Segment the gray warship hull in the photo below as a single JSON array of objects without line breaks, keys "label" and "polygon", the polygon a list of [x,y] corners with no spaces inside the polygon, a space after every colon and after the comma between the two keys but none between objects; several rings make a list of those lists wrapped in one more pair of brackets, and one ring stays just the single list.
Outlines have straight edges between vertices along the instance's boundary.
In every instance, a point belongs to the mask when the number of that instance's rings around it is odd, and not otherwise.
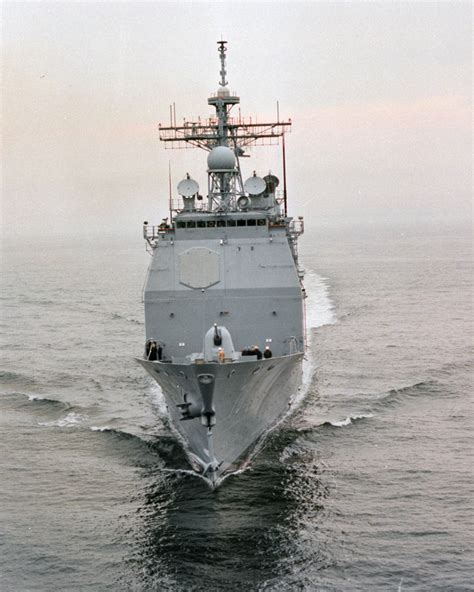
[{"label": "gray warship hull", "polygon": [[219,413],[217,425],[213,428],[214,454],[219,464],[213,475],[213,483],[217,484],[226,475],[244,466],[256,445],[290,412],[292,401],[300,388],[303,354],[299,353],[282,357],[235,363],[175,364],[155,361],[151,362],[137,358],[139,362],[161,387],[172,423],[182,438],[185,450],[193,466],[203,473],[212,460],[209,455],[206,431],[198,420],[182,420],[179,405],[182,401],[184,391],[199,394],[198,376],[204,373],[215,375],[214,404]]}]

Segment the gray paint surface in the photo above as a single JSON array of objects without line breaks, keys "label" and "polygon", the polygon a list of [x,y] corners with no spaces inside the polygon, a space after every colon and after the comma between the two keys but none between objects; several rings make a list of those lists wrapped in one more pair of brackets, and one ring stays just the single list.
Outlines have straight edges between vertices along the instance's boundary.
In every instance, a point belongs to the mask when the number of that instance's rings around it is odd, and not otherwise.
[{"label": "gray paint surface", "polygon": [[196,378],[198,374],[207,373],[214,375],[216,382],[214,400],[216,411],[216,425],[213,429],[216,457],[220,465],[216,475],[218,479],[238,468],[248,457],[259,438],[264,437],[291,409],[291,399],[297,393],[301,379],[302,353],[281,358],[237,363],[190,365],[170,364],[138,360],[162,388],[173,425],[181,436],[186,450],[201,468],[210,460],[206,453],[207,447],[206,431],[198,418],[181,422],[179,409],[175,406],[183,401],[183,391],[194,401],[201,401]]},{"label": "gray paint surface", "polygon": [[[254,345],[263,346],[270,343],[275,356],[290,353],[288,343],[291,338],[297,338],[300,351],[303,347],[303,318],[301,286],[285,232],[264,227],[256,229],[254,236],[229,237],[227,233],[218,229],[197,229],[192,231],[193,237],[189,238],[189,231],[167,232],[157,244],[150,267],[145,293],[145,308],[147,339],[154,339],[164,344],[164,353],[168,358],[185,356],[201,350],[204,332],[215,323],[224,324],[231,333],[237,350]],[[197,249],[206,249],[211,253],[217,253],[210,268],[202,265],[208,259],[197,259],[202,264],[191,271],[196,275],[194,289],[182,282],[183,276],[191,273],[187,254]],[[215,265],[218,265],[218,279],[206,289],[200,287],[215,279]]]}]

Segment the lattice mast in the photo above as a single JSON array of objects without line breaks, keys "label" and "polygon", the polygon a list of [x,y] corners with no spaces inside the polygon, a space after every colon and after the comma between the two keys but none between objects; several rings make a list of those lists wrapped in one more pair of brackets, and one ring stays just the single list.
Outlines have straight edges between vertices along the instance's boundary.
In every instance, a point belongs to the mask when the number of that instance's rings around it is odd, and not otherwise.
[{"label": "lattice mast", "polygon": [[[221,147],[231,149],[235,157],[235,163],[233,167],[218,168],[209,166],[209,209],[236,209],[236,199],[244,194],[239,158],[245,155],[246,146],[279,143],[279,139],[291,127],[291,120],[281,122],[278,115],[276,122],[256,123],[250,118],[242,118],[239,111],[238,117],[231,117],[231,109],[240,103],[240,98],[229,91],[226,66],[227,41],[218,41],[218,48],[220,63],[220,78],[218,91],[208,98],[208,104],[214,106],[217,115],[206,120],[189,121],[183,120],[183,125],[176,125],[176,121],[172,121],[170,126],[159,125],[160,140],[165,142],[167,148],[182,148],[188,145],[201,148],[207,151],[217,153],[215,148]],[[212,156],[209,155],[208,164]]]}]

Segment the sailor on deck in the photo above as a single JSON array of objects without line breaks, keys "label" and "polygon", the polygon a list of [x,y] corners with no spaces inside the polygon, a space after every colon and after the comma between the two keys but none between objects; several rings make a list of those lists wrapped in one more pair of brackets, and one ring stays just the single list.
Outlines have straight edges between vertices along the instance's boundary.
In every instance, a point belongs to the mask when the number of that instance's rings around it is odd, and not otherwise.
[{"label": "sailor on deck", "polygon": [[266,346],[264,351],[263,355],[265,359],[268,359],[272,357],[272,351],[271,351],[269,346]]}]

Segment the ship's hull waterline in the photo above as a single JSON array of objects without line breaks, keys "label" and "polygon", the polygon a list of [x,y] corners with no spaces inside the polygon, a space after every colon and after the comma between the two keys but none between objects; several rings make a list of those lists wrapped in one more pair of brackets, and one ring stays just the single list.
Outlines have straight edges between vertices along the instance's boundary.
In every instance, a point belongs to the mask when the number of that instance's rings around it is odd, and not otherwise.
[{"label": "ship's hull waterline", "polygon": [[214,403],[216,423],[212,430],[215,456],[220,465],[214,473],[205,475],[210,484],[216,486],[227,475],[240,469],[249,457],[256,444],[278,424],[290,410],[291,403],[301,384],[303,353],[299,353],[282,357],[235,363],[180,364],[149,361],[137,358],[137,360],[157,382],[162,389],[172,424],[182,437],[185,451],[193,467],[204,470],[212,460],[209,456],[207,430],[199,417],[184,421],[179,406],[183,401],[183,393],[199,393],[198,375],[207,374],[213,375],[215,380]]}]

